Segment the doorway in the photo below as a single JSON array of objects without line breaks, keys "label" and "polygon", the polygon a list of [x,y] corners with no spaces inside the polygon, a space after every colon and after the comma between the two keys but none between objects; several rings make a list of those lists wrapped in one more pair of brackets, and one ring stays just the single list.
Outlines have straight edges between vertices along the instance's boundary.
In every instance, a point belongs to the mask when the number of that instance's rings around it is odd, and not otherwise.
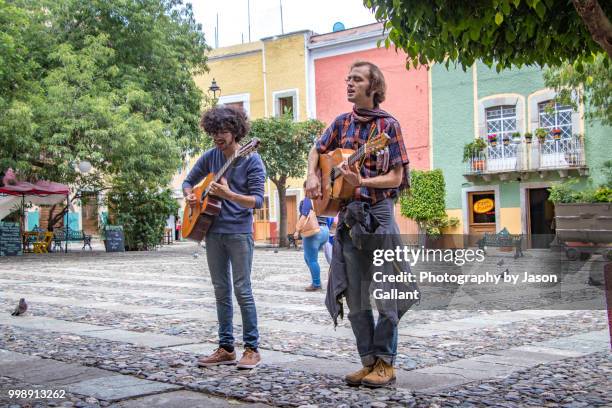
[{"label": "doorway", "polygon": [[89,235],[98,235],[98,198],[96,193],[83,192],[82,201],[81,213],[82,221],[82,228],[83,232]]},{"label": "doorway", "polygon": [[555,214],[554,208],[554,204],[548,200],[549,196],[549,192],[547,188],[534,188],[527,190],[528,228],[529,226],[528,235],[529,244],[531,248],[549,248],[555,234],[554,226],[553,222]]},{"label": "doorway", "polygon": [[486,233],[496,233],[496,227],[495,191],[480,191],[476,192],[468,192],[468,199],[469,228],[468,245],[473,247],[481,237]]},{"label": "doorway", "polygon": [[286,198],[287,222],[287,233],[292,235],[295,231],[297,222],[297,197],[294,195],[288,196]]}]

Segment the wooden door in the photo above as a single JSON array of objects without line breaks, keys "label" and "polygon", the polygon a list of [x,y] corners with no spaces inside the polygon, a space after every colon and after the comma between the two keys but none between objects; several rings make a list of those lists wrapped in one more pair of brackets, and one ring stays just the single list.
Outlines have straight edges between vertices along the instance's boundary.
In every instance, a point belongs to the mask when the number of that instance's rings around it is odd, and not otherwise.
[{"label": "wooden door", "polygon": [[84,193],[83,197],[82,214],[82,229],[86,234],[91,235],[98,235],[98,206],[97,193],[90,194]]},{"label": "wooden door", "polygon": [[287,234],[294,234],[297,221],[297,196],[286,196],[287,220]]},{"label": "wooden door", "polygon": [[495,196],[494,191],[481,191],[479,192],[472,192],[468,193],[469,235],[468,245],[472,246],[476,245],[476,241],[486,233],[496,233]]},{"label": "wooden door", "polygon": [[261,209],[255,209],[253,213],[254,219],[254,228],[253,226],[254,240],[257,241],[263,241],[269,239],[269,202],[268,197],[264,197],[263,205]]}]

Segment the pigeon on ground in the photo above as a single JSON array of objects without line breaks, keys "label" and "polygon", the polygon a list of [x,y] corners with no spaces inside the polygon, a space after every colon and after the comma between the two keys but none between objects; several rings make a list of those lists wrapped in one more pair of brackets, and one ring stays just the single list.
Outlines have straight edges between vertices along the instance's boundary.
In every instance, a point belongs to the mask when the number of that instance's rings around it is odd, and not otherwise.
[{"label": "pigeon on ground", "polygon": [[502,272],[497,275],[500,276],[501,276],[505,278],[509,273],[510,273],[508,268],[507,268]]},{"label": "pigeon on ground", "polygon": [[199,255],[198,253],[193,253],[193,258],[196,259],[200,256]]},{"label": "pigeon on ground", "polygon": [[22,315],[26,312],[28,307],[26,302],[24,298],[21,298],[18,305],[17,306],[14,311],[11,315],[14,316],[18,316]]},{"label": "pigeon on ground", "polygon": [[505,261],[504,263],[504,259],[500,259],[497,263],[498,264],[496,265],[502,267],[500,266],[504,265]]}]

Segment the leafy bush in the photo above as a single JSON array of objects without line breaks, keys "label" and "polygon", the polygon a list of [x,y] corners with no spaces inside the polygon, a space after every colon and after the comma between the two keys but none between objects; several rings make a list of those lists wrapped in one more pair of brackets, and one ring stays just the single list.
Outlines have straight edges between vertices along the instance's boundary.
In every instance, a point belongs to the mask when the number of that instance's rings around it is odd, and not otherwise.
[{"label": "leafy bush", "polygon": [[166,221],[169,216],[177,213],[179,207],[170,189],[155,191],[141,188],[125,189],[114,189],[106,197],[112,223],[118,225],[123,225],[125,240],[125,246],[127,250],[150,250],[160,243],[163,236]]},{"label": "leafy bush", "polygon": [[580,190],[576,190],[575,185],[577,184],[577,180],[573,179],[554,185],[549,188],[550,195],[549,200],[556,204],[561,203],[596,203],[601,202],[608,203],[612,202],[612,189],[607,186],[600,186],[595,189],[592,188]]},{"label": "leafy bush", "polygon": [[455,217],[450,217],[446,216],[439,218],[435,218],[426,223],[425,229],[428,236],[433,237],[437,237],[441,235],[443,229],[450,227],[456,227],[459,223],[459,219]]},{"label": "leafy bush", "polygon": [[612,202],[612,189],[608,187],[603,186],[595,190],[593,194],[593,202],[605,202],[609,203]]},{"label": "leafy bush", "polygon": [[487,146],[486,142],[481,138],[476,138],[471,142],[464,145],[463,156],[463,162],[466,162],[479,153],[484,150]]},{"label": "leafy bush", "polygon": [[411,189],[400,197],[401,214],[416,221],[421,232],[426,234],[435,236],[440,234],[442,229],[451,226],[455,226],[459,223],[459,219],[448,217],[445,210],[445,183],[443,174],[441,169],[437,169],[429,171],[424,171],[416,170],[411,172]]},{"label": "leafy bush", "polygon": [[606,182],[604,184],[605,187],[612,188],[612,160],[607,160],[603,165],[602,172],[606,178]]}]

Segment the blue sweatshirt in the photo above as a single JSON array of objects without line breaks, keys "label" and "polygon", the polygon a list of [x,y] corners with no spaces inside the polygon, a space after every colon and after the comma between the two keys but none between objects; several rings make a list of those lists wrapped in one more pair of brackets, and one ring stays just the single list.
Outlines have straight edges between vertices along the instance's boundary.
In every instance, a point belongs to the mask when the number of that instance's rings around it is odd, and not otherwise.
[{"label": "blue sweatshirt", "polygon": [[[225,174],[230,190],[241,195],[255,196],[255,208],[261,208],[263,204],[264,184],[266,175],[264,166],[260,156],[253,152],[250,156],[237,159]],[[253,229],[252,209],[243,207],[236,203],[228,200],[223,200],[220,214],[215,219],[209,230],[211,232],[227,234],[240,233],[252,233]],[[226,159],[221,150],[216,147],[207,151],[200,157],[183,182],[182,188],[195,186],[211,172],[217,173],[225,163]]]}]

